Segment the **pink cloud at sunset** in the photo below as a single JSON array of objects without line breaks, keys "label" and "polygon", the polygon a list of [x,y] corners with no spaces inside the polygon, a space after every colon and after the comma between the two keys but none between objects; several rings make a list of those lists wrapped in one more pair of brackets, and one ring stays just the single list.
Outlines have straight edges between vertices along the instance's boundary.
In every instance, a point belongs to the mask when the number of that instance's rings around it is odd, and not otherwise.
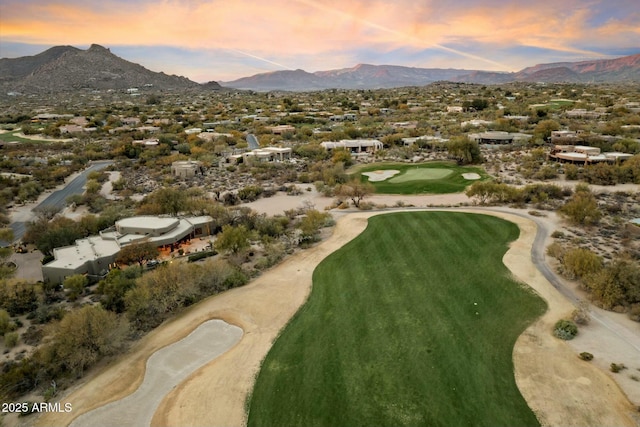
[{"label": "pink cloud at sunset", "polygon": [[301,68],[309,71],[347,67],[364,62],[429,67],[445,67],[513,71],[535,63],[610,57],[640,52],[640,9],[635,1],[622,0],[504,1],[395,1],[271,0],[262,2],[236,1],[125,1],[120,0],[88,1],[71,0],[46,2],[26,0],[0,0],[0,57],[31,55],[54,45],[87,46],[95,42],[110,48],[115,53],[153,69],[182,74],[194,79],[226,80],[266,71]]}]

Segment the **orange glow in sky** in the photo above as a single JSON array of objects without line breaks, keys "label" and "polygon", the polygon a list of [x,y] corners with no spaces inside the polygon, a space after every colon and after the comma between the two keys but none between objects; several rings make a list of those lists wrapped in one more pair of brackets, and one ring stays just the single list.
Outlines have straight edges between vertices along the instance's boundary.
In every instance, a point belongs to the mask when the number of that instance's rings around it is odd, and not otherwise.
[{"label": "orange glow in sky", "polygon": [[539,0],[535,1],[459,0],[453,2],[409,0],[268,0],[259,2],[243,0],[166,0],[159,2],[147,0],[86,0],[64,0],[46,2],[29,0],[0,0],[0,57],[12,57],[36,54],[54,45],[71,45],[85,49],[93,42],[111,48],[112,52],[154,70],[184,75],[195,80],[227,80],[266,71],[301,68],[310,71],[350,67],[360,63],[387,64],[428,67],[514,71],[536,63],[611,57],[640,52],[640,8],[635,0]]}]

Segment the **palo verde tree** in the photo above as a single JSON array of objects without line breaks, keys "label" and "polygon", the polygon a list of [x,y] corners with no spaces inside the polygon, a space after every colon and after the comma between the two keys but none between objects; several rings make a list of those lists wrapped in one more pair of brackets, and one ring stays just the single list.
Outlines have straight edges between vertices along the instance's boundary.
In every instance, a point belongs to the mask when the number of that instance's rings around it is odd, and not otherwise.
[{"label": "palo verde tree", "polygon": [[126,319],[106,310],[100,306],[93,306],[87,305],[68,314],[59,323],[51,327],[52,338],[50,344],[42,350],[41,355],[43,359],[48,360],[50,365],[57,365],[55,370],[62,374],[67,373],[77,375],[81,375],[85,369],[97,362],[101,357],[115,353],[124,344],[129,332],[129,325]]},{"label": "palo verde tree", "polygon": [[459,137],[455,137],[449,140],[446,145],[450,156],[455,159],[460,164],[475,164],[483,162],[478,143],[470,140],[467,136],[461,136]]},{"label": "palo verde tree", "polygon": [[234,254],[238,254],[240,252],[249,248],[250,244],[249,238],[251,233],[244,225],[233,226],[231,225],[224,225],[221,232],[218,234],[214,245],[216,250],[222,252],[226,252]]},{"label": "palo verde tree", "polygon": [[347,183],[338,185],[334,193],[339,197],[349,198],[353,203],[356,208],[359,208],[362,200],[366,197],[372,194],[375,190],[372,184],[368,182],[362,182],[360,179],[356,178],[351,180]]},{"label": "palo verde tree", "polygon": [[181,212],[188,208],[188,196],[186,192],[178,188],[164,187],[155,191],[145,198],[142,205],[139,209],[138,214],[168,214],[173,216],[177,216]]}]

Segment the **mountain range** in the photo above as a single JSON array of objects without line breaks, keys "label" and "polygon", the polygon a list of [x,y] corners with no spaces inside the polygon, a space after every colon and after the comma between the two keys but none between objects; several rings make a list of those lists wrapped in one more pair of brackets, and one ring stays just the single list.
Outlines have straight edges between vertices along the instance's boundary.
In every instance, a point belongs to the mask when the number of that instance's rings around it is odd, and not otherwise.
[{"label": "mountain range", "polygon": [[348,68],[310,73],[303,70],[291,70],[263,73],[226,82],[219,82],[225,87],[261,91],[280,90],[303,91],[335,88],[356,89],[370,89],[425,85],[438,81],[445,81],[487,84],[499,84],[512,82],[583,83],[640,82],[640,54],[615,59],[541,64],[529,67],[517,72],[495,72],[476,70],[425,68],[418,68],[390,65],[378,65],[360,64],[352,68]]},{"label": "mountain range", "polygon": [[[150,71],[142,66],[125,60],[115,55],[109,49],[93,43],[86,51],[70,46],[56,46],[36,55],[17,58],[0,58],[0,88],[4,92],[37,93],[55,93],[85,89],[96,90],[120,90],[147,87],[159,90],[200,89],[205,86],[183,77]],[[217,83],[211,81],[208,87],[212,89],[221,89]]]},{"label": "mountain range", "polygon": [[262,91],[282,90],[287,91],[306,91],[338,88],[343,89],[370,89],[425,85],[438,81],[445,81],[486,84],[498,84],[511,82],[584,83],[640,82],[640,54],[605,60],[540,64],[515,72],[492,72],[479,70],[419,68],[391,65],[378,65],[360,64],[354,67],[310,73],[300,69],[269,72],[220,83],[212,82],[201,84],[184,77],[150,71],[142,66],[125,60],[115,55],[107,48],[94,44],[87,51],[70,46],[56,46],[34,56],[0,59],[0,93],[54,93],[87,89],[92,90],[124,90],[130,88],[151,88],[155,90],[219,90],[226,88]]}]

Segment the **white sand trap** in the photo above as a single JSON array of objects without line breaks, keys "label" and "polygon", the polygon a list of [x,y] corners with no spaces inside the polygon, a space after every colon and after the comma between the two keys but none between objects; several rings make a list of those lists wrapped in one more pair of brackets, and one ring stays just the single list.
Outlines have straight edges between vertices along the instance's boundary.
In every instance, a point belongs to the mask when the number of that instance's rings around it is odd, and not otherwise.
[{"label": "white sand trap", "polygon": [[367,176],[370,182],[377,182],[384,181],[400,173],[400,170],[376,170],[371,172],[364,172],[361,174]]},{"label": "white sand trap", "polygon": [[[110,403],[80,416],[70,425],[74,427],[85,426],[149,426],[157,407],[167,394],[195,371],[228,350],[238,342],[243,334],[243,329],[220,320],[210,320],[203,323],[185,338],[155,352],[148,360],[144,380],[135,392],[117,401]],[[121,381],[129,381],[126,377]]]},{"label": "white sand trap", "polygon": [[463,176],[463,178],[467,180],[476,180],[481,179],[481,176],[479,174],[475,173],[465,173],[461,175]]}]

